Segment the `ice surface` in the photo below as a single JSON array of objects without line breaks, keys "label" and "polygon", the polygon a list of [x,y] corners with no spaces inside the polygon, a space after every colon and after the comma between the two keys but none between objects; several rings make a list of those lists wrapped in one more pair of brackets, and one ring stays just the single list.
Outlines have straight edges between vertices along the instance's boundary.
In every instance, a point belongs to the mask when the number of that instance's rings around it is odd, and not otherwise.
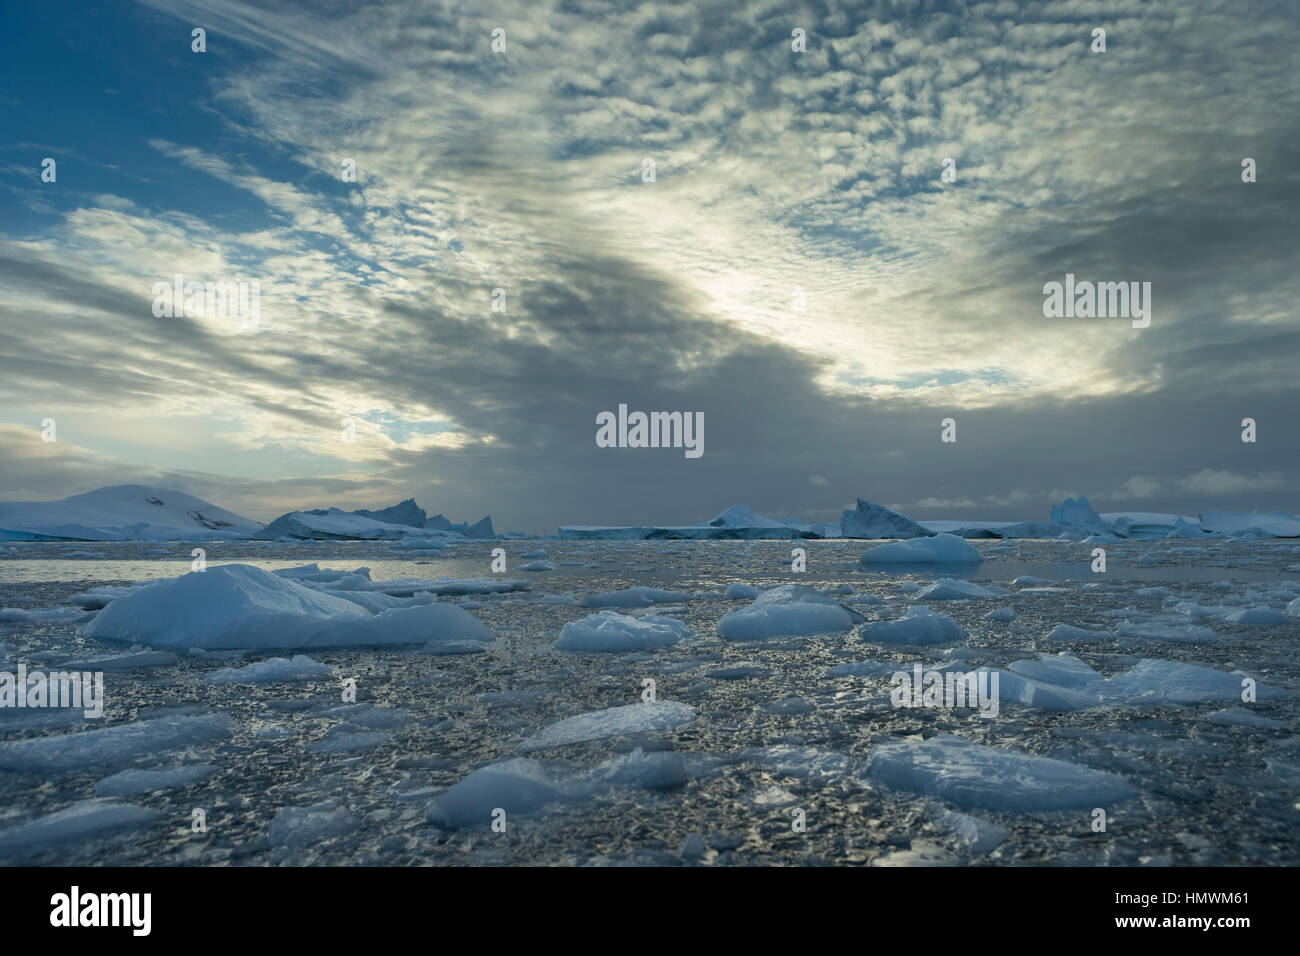
[{"label": "ice surface", "polygon": [[160,651],[138,651],[124,654],[83,658],[59,663],[59,669],[64,670],[113,672],[147,668],[166,667],[177,663],[178,657],[172,653]]},{"label": "ice surface", "polygon": [[98,799],[89,799],[25,824],[14,826],[0,832],[0,855],[11,849],[19,849],[69,841],[94,839],[117,831],[149,824],[159,818],[157,811],[133,805]]},{"label": "ice surface", "polygon": [[1268,718],[1243,708],[1228,708],[1211,713],[1205,717],[1207,721],[1218,724],[1256,727],[1264,729],[1280,730],[1285,728],[1285,724],[1281,721]]},{"label": "ice surface", "polygon": [[962,642],[969,636],[950,616],[935,612],[923,605],[912,606],[901,618],[872,622],[859,629],[859,636],[863,641],[890,644],[927,645]]},{"label": "ice surface", "polygon": [[127,763],[140,756],[153,755],[161,751],[215,741],[228,737],[233,731],[232,721],[225,714],[214,713],[205,715],[171,714],[90,730],[0,742],[0,769],[39,771],[77,771],[89,766],[109,766]]},{"label": "ice surface", "polygon": [[796,636],[848,630],[864,619],[861,615],[813,588],[802,585],[783,585],[761,593],[749,607],[726,614],[718,621],[717,630],[722,637],[732,640],[757,640],[782,636]]},{"label": "ice surface", "polygon": [[542,764],[532,759],[514,758],[477,769],[436,798],[426,810],[426,817],[440,826],[448,828],[481,827],[488,830],[492,822],[494,811],[499,808],[505,811],[508,819],[512,814],[524,814],[560,799],[562,795],[561,787],[551,779]]},{"label": "ice surface", "polygon": [[580,714],[557,722],[528,737],[518,747],[519,752],[524,753],[606,738],[669,730],[695,720],[696,708],[683,703],[670,701],[658,701],[654,703],[638,703]]},{"label": "ice surface", "polygon": [[12,608],[8,607],[0,608],[0,623],[59,622],[76,622],[87,620],[91,617],[84,608],[78,607],[57,606],[46,608],[32,609]]},{"label": "ice surface", "polygon": [[869,549],[859,558],[859,564],[866,566],[878,564],[953,564],[976,563],[982,561],[979,552],[962,538],[949,534],[942,533],[931,537],[886,543]]},{"label": "ice surface", "polygon": [[1009,607],[1002,607],[987,612],[982,618],[986,620],[1005,623],[1014,620],[1015,614],[1013,609]]},{"label": "ice surface", "polygon": [[752,599],[757,597],[761,592],[759,588],[750,585],[739,583],[730,583],[724,590],[724,597],[730,599]]},{"label": "ice surface", "polygon": [[610,652],[649,650],[672,645],[682,639],[693,636],[691,629],[682,622],[668,618],[650,615],[632,617],[609,610],[605,610],[576,621],[566,623],[555,645],[556,650]]},{"label": "ice surface", "polygon": [[95,795],[101,797],[128,797],[162,790],[177,789],[199,781],[217,771],[218,766],[210,764],[202,764],[155,770],[128,769],[102,779],[96,784]]},{"label": "ice surface", "polygon": [[945,734],[927,740],[903,739],[874,743],[865,774],[874,784],[934,796],[964,808],[1016,812],[1102,808],[1133,797],[1138,791],[1117,775],[1061,761],[988,746]]},{"label": "ice surface", "polygon": [[599,765],[597,775],[612,784],[658,790],[672,789],[685,785],[688,780],[686,765],[681,754],[670,751],[653,751],[647,754],[639,746],[630,753],[615,757]]}]

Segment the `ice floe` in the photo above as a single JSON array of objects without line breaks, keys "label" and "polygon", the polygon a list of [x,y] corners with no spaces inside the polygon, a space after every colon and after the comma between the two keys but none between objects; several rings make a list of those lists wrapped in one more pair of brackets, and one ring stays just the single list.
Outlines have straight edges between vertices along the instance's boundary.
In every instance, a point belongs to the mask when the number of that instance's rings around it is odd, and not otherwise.
[{"label": "ice floe", "polygon": [[936,797],[963,808],[1015,812],[1085,809],[1109,806],[1137,795],[1136,789],[1114,774],[1053,759],[984,745],[951,735],[939,735],[927,740],[909,739],[875,741],[865,773],[871,783]]},{"label": "ice floe", "polygon": [[901,618],[872,622],[859,629],[859,636],[863,641],[890,644],[928,645],[963,642],[968,635],[951,617],[934,611],[923,605],[912,606]]},{"label": "ice floe", "polygon": [[962,538],[949,534],[941,533],[931,537],[886,543],[867,550],[859,559],[859,565],[866,566],[881,564],[968,564],[981,562],[980,553]]},{"label": "ice floe", "polygon": [[694,635],[691,629],[683,623],[673,619],[651,615],[629,616],[610,610],[606,610],[565,624],[555,645],[556,650],[610,652],[618,652],[654,649],[669,646]]},{"label": "ice floe", "polygon": [[694,720],[697,709],[684,703],[669,701],[659,701],[652,703],[638,703],[580,714],[557,722],[528,737],[518,747],[519,753],[524,753],[614,737],[670,730]]},{"label": "ice floe", "polygon": [[718,634],[730,640],[759,640],[773,637],[794,636],[846,631],[865,619],[862,615],[814,589],[803,585],[783,585],[761,593],[749,607],[723,615],[717,626]]}]

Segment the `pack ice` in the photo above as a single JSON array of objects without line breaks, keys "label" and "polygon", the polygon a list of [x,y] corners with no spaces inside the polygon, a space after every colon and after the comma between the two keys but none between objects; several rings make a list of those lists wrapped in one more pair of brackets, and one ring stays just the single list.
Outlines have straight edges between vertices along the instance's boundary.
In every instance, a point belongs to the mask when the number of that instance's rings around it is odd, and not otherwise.
[{"label": "pack ice", "polygon": [[803,585],[784,585],[763,592],[746,608],[726,614],[718,621],[717,630],[722,637],[732,640],[758,640],[772,637],[805,635],[845,631],[865,620],[863,616],[813,588]]},{"label": "pack ice", "polygon": [[450,641],[494,641],[495,635],[465,610],[444,603],[397,607],[374,614],[353,601],[299,584],[293,580],[246,565],[232,563],[143,586],[109,603],[81,632],[89,637],[167,647],[196,647],[209,650],[242,648],[277,649],[402,645]]},{"label": "pack ice", "polygon": [[928,740],[893,740],[875,743],[865,774],[875,784],[937,797],[963,808],[1018,812],[1077,809],[1107,806],[1135,796],[1137,791],[1117,775],[1061,761],[979,744],[951,735],[939,735]]}]

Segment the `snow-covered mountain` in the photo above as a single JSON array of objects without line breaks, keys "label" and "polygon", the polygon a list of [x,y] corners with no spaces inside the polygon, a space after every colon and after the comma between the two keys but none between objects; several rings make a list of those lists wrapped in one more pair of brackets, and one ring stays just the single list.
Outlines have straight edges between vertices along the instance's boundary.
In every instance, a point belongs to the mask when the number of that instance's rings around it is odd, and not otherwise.
[{"label": "snow-covered mountain", "polygon": [[192,539],[246,537],[260,529],[260,523],[183,492],[145,485],[130,484],[106,487],[58,501],[38,502],[0,502],[0,540],[84,540],[88,541]]}]

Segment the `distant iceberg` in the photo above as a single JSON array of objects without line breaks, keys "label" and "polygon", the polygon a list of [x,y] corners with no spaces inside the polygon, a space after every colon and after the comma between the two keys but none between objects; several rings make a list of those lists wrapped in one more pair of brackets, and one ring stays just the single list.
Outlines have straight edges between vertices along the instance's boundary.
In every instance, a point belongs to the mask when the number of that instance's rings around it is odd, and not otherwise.
[{"label": "distant iceberg", "polygon": [[907,539],[930,536],[936,533],[907,516],[884,507],[858,498],[855,511],[843,511],[839,526],[841,535],[847,538],[878,539]]},{"label": "distant iceberg", "polygon": [[0,502],[0,540],[79,540],[83,541],[166,540],[193,540],[247,537],[260,529],[260,523],[183,492],[145,485],[128,484],[106,487],[58,501],[38,502]]}]

